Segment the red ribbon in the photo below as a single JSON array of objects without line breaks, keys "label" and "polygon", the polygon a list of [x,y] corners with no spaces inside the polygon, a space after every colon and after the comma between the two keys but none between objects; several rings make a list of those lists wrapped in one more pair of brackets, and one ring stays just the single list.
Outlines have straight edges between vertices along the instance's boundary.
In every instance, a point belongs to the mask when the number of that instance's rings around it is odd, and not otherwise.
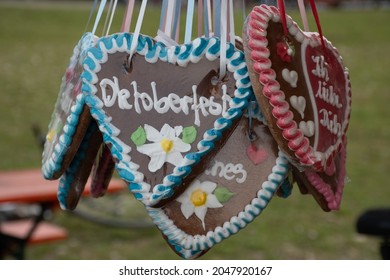
[{"label": "red ribbon", "polygon": [[[320,21],[318,13],[315,2],[314,0],[309,0],[312,11],[317,27],[323,49],[325,50],[325,44],[323,35]],[[285,7],[284,0],[278,0],[277,3],[278,3],[278,7],[280,11],[281,19],[283,27],[284,32],[286,36],[288,35],[287,24],[286,16],[286,12]]]},{"label": "red ribbon", "polygon": [[286,14],[284,0],[278,0],[278,6],[280,11],[282,24],[284,31],[285,35],[287,36],[288,34],[286,18]]},{"label": "red ribbon", "polygon": [[316,7],[315,1],[314,0],[310,0],[310,3],[312,11],[317,27],[323,49],[325,50],[325,45],[322,30],[318,13]]}]

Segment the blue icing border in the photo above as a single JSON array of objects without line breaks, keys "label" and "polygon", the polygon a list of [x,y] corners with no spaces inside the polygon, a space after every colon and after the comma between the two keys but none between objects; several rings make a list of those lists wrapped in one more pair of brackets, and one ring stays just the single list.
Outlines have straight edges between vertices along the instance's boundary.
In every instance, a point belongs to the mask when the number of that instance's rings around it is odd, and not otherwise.
[{"label": "blue icing border", "polygon": [[60,178],[59,183],[58,189],[57,196],[60,206],[64,210],[69,209],[67,202],[67,198],[69,194],[72,184],[74,180],[74,173],[76,173],[80,167],[86,155],[86,151],[87,151],[90,140],[92,136],[97,129],[97,125],[96,122],[92,121],[88,128],[86,133],[74,158],[68,168]]},{"label": "blue icing border", "polygon": [[[61,169],[64,157],[68,150],[70,145],[71,145],[76,128],[79,122],[79,118],[85,105],[85,96],[81,91],[74,101],[75,103],[71,108],[69,113],[70,113],[65,122],[58,140],[53,147],[45,146],[42,156],[42,168],[41,168],[43,176],[47,179],[52,179],[55,173]],[[95,36],[91,33],[87,32],[82,37],[75,47],[68,66],[82,64],[88,49],[93,46]],[[61,103],[66,85],[65,74],[62,79],[59,93],[52,116],[51,120],[48,126],[50,129],[56,117],[56,112],[57,108]]]},{"label": "blue icing border", "polygon": [[195,235],[188,234],[177,227],[171,219],[167,216],[162,208],[157,208],[147,207],[148,214],[153,221],[166,237],[169,243],[176,252],[186,259],[195,258],[205,250],[210,248],[244,228],[261,214],[275,194],[278,189],[285,181],[290,168],[289,162],[283,152],[279,152],[279,155],[271,172],[268,177],[268,181],[263,182],[259,191],[250,204],[246,205],[242,211],[221,226],[212,231],[208,231],[205,235]]},{"label": "blue icing border", "polygon": [[[216,120],[213,127],[206,131],[203,139],[197,145],[198,151],[186,154],[182,165],[174,168],[173,172],[165,177],[162,183],[152,187],[143,181],[144,174],[137,171],[138,165],[132,162],[129,155],[131,148],[124,143],[117,137],[119,130],[111,123],[111,119],[104,111],[102,101],[95,94],[97,90],[95,86],[98,82],[97,74],[100,70],[103,64],[107,62],[109,54],[120,52],[130,53],[130,48],[133,37],[132,33],[120,33],[99,39],[95,47],[90,49],[84,62],[84,66],[82,91],[86,93],[86,103],[90,108],[91,114],[98,122],[105,143],[110,144],[113,157],[117,159],[116,167],[121,177],[129,183],[129,188],[136,198],[147,206],[156,205],[160,200],[168,198],[173,195],[175,188],[179,186],[182,180],[191,170],[192,166],[198,162],[214,147],[214,143],[231,124],[233,120],[243,115],[248,103],[254,96],[244,55],[231,44],[228,45],[226,56],[227,60],[227,71],[233,73],[236,83],[236,89],[230,107],[223,116]],[[213,61],[219,58],[220,42],[218,38],[199,38],[186,45],[166,47],[161,43],[155,42],[148,36],[139,35],[136,52],[144,57],[148,63],[154,63],[158,60],[184,67],[190,62],[197,63],[203,58]]]}]

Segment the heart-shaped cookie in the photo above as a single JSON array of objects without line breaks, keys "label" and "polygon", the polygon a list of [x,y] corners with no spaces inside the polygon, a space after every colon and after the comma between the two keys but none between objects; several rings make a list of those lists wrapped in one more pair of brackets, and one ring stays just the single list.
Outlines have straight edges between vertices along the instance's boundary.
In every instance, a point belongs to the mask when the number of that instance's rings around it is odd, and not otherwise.
[{"label": "heart-shaped cookie", "polygon": [[[253,119],[250,125],[247,117],[242,119],[225,144],[208,164],[206,170],[195,178],[182,194],[160,208],[147,207],[150,216],[161,231],[173,250],[185,258],[196,258],[203,254],[213,246],[239,231],[259,216],[287,176],[289,169],[288,161],[280,152],[278,156],[278,148],[267,126],[257,119]],[[251,151],[261,151],[262,157],[262,162],[255,162],[247,152],[249,146]]]},{"label": "heart-shaped cookie", "polygon": [[103,144],[97,157],[91,172],[91,197],[97,198],[105,195],[114,171],[115,169],[115,163],[112,156],[111,152],[107,145]]},{"label": "heart-shaped cookie", "polygon": [[83,90],[87,95],[87,103],[90,107],[92,116],[97,120],[105,142],[110,148],[120,176],[130,184],[130,189],[140,201],[149,206],[158,206],[168,199],[179,189],[183,191],[195,175],[186,176],[192,172],[201,173],[208,158],[212,156],[214,148],[224,143],[239,121],[253,93],[243,53],[230,44],[227,49],[226,57],[227,75],[219,80],[220,54],[220,41],[216,38],[199,38],[186,45],[167,47],[160,43],[156,43],[149,37],[139,36],[136,52],[129,58],[131,43],[134,35],[127,33],[119,33],[100,39],[94,48],[90,49],[84,65],[83,82]]},{"label": "heart-shaped cookie", "polygon": [[279,11],[276,7],[262,5],[254,8],[248,17],[244,29],[244,47],[254,91],[273,134],[281,149],[290,157],[293,164],[302,167],[311,167],[320,172],[328,172],[333,165],[332,160],[342,144],[342,140],[346,132],[349,122],[351,106],[351,96],[349,76],[348,70],[344,66],[339,54],[329,41],[324,38],[324,45],[321,44],[321,36],[317,33],[303,32],[289,16],[286,17],[288,34],[285,35]]},{"label": "heart-shaped cookie", "polygon": [[96,160],[96,156],[102,143],[102,135],[96,123],[93,119],[85,134],[75,156],[69,166],[61,176],[59,182],[58,192],[57,196],[62,209],[71,210],[75,209],[81,197],[95,161]]},{"label": "heart-shaped cookie", "polygon": [[42,157],[42,172],[44,177],[51,180],[57,179],[61,176],[71,163],[88,128],[92,119],[89,112],[89,108],[85,104],[85,97],[81,91],[82,82],[81,77],[83,70],[82,64],[88,48],[94,45],[97,39],[92,33],[85,33],[76,46],[74,50],[65,74],[62,79],[59,93],[49,125]]},{"label": "heart-shaped cookie", "polygon": [[345,166],[346,156],[346,150],[347,140],[345,135],[342,144],[332,160],[334,166],[330,175],[324,172],[317,172],[312,168],[307,168],[303,170],[293,169],[293,174],[300,189],[303,194],[310,193],[321,207],[325,211],[338,210],[340,206],[344,187],[346,179],[346,170]]}]

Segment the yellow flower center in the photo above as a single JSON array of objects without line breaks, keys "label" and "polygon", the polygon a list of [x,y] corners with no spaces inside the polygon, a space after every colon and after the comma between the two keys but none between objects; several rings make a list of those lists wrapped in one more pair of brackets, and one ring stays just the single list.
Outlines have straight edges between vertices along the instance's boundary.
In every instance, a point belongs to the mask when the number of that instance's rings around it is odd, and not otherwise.
[{"label": "yellow flower center", "polygon": [[173,147],[173,141],[172,141],[168,139],[163,139],[160,143],[163,150],[167,153],[169,153]]},{"label": "yellow flower center", "polygon": [[47,141],[51,142],[53,139],[55,134],[55,130],[53,129],[51,130],[50,131],[47,135],[46,137]]},{"label": "yellow flower center", "polygon": [[191,195],[190,199],[194,206],[201,206],[205,204],[207,200],[207,193],[199,189],[194,191],[193,191]]}]

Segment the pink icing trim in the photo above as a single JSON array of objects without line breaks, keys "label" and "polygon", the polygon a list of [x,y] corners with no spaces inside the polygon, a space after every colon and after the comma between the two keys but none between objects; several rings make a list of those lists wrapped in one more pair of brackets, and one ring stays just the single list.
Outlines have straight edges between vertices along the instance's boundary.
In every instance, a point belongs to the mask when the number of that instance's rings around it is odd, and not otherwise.
[{"label": "pink icing trim", "polygon": [[338,210],[340,206],[343,191],[345,183],[346,173],[345,163],[346,161],[346,149],[347,141],[345,136],[342,144],[338,147],[338,151],[340,148],[340,162],[338,168],[339,172],[337,180],[337,185],[336,192],[333,192],[332,187],[328,184],[324,182],[317,172],[307,168],[304,172],[306,177],[309,182],[319,193],[323,195],[327,203],[328,208],[331,210]]},{"label": "pink icing trim", "polygon": [[[289,105],[285,100],[285,95],[280,89],[280,85],[276,80],[276,74],[274,70],[270,69],[272,65],[269,55],[265,55],[264,47],[258,47],[260,44],[257,37],[250,37],[254,32],[250,32],[249,35],[250,36],[249,44],[252,48],[251,57],[254,61],[253,67],[255,72],[259,74],[259,81],[264,86],[263,93],[269,100],[273,108],[272,113],[277,120],[277,126],[283,130],[283,136],[288,142],[289,148],[294,151],[296,155],[299,159],[301,164],[308,165],[313,165],[314,163],[312,158],[313,150],[310,146],[310,142],[307,138],[303,137],[303,133],[299,130],[295,121],[293,121],[293,113],[289,110]],[[269,20],[271,20],[272,16],[279,16],[279,11],[275,8],[261,5],[254,8],[250,15],[249,22],[252,31],[255,30],[260,30],[260,34],[264,36],[260,39],[263,45],[265,40],[268,43],[265,30],[267,29]]]},{"label": "pink icing trim", "polygon": [[[285,99],[285,95],[280,89],[280,85],[276,80],[276,75],[275,70],[271,69],[272,63],[269,58],[268,41],[266,37],[269,20],[280,21],[280,14],[278,8],[271,6],[262,5],[254,8],[250,14],[248,23],[250,27],[248,30],[249,40],[248,45],[252,50],[251,57],[254,62],[253,67],[255,73],[259,74],[259,81],[263,86],[263,93],[269,100],[272,107],[272,114],[277,120],[276,124],[282,131],[282,135],[288,142],[288,146],[294,153],[301,165],[311,166],[317,171],[324,171],[328,173],[332,173],[332,160],[328,161],[329,158],[333,158],[340,148],[341,142],[341,138],[325,152],[325,162],[317,157],[314,148],[310,145],[310,141],[298,127],[297,123],[293,119],[293,114],[290,110],[289,104]],[[347,90],[347,104],[348,108],[344,111],[346,115],[343,121],[343,135],[347,129],[349,123],[351,102],[350,81],[346,70],[345,77],[348,83]],[[296,39],[301,42],[305,39],[311,39],[299,30],[297,25],[291,18],[287,16],[287,26],[290,32],[296,34]],[[338,51],[327,42],[336,56],[339,57]],[[312,40],[316,40],[313,34]],[[290,31],[296,29],[296,31]]]}]

